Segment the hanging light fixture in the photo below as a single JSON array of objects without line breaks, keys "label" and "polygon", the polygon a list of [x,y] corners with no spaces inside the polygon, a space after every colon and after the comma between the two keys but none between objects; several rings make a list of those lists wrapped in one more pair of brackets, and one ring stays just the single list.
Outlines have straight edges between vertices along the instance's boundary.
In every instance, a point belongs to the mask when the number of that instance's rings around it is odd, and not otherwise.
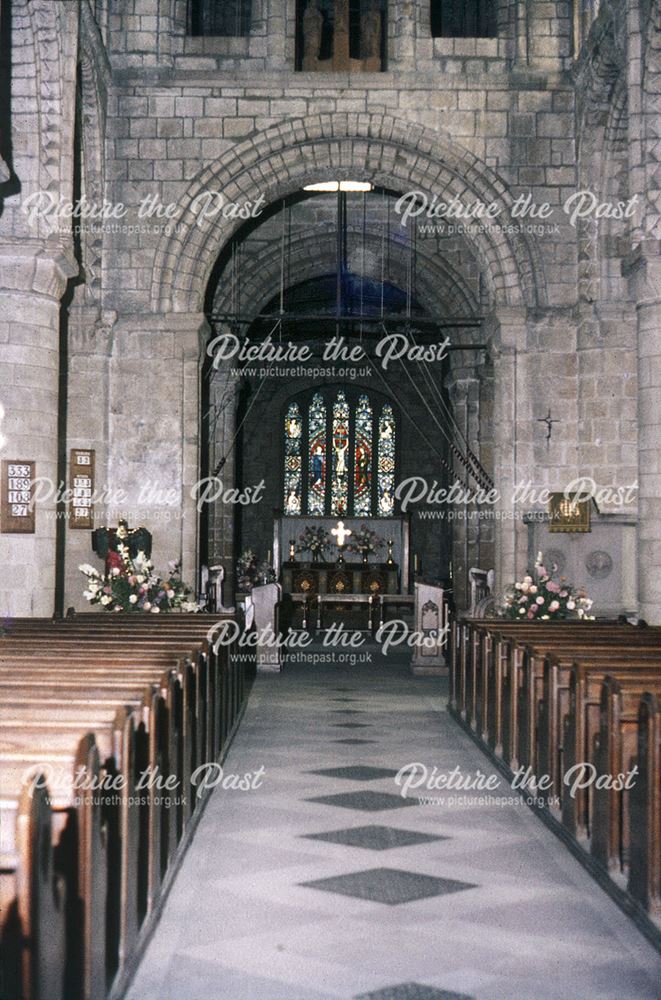
[{"label": "hanging light fixture", "polygon": [[344,180],[340,181],[331,181],[321,182],[304,186],[303,190],[310,192],[368,192],[373,190],[373,186],[370,182]]}]

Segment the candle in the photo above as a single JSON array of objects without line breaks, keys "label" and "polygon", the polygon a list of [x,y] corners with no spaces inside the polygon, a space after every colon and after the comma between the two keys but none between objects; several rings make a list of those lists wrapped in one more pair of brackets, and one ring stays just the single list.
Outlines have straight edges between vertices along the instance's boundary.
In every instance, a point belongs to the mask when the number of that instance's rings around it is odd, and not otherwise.
[{"label": "candle", "polygon": [[418,555],[414,553],[414,572],[418,574],[419,568],[419,562]]},{"label": "candle", "polygon": [[267,563],[270,565],[272,561],[272,551],[270,550],[268,550],[267,559]]}]

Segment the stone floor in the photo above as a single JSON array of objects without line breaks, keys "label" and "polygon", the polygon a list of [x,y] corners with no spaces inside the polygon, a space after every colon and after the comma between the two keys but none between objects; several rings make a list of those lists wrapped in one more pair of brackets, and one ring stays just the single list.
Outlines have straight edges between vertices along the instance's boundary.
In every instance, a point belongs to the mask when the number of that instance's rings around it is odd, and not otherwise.
[{"label": "stone floor", "polygon": [[517,802],[506,781],[495,792],[436,793],[436,801],[422,804],[413,790],[404,798],[393,776],[412,761],[473,777],[477,769],[493,774],[486,759],[444,711],[443,681],[412,678],[402,660],[385,662],[375,654],[371,662],[291,663],[283,674],[258,678],[246,714],[225,766],[225,774],[265,771],[259,788],[248,791],[215,788],[129,995],[129,1000],[443,1000],[466,997],[478,1000],[641,1000],[661,997],[661,958],[531,811]]}]

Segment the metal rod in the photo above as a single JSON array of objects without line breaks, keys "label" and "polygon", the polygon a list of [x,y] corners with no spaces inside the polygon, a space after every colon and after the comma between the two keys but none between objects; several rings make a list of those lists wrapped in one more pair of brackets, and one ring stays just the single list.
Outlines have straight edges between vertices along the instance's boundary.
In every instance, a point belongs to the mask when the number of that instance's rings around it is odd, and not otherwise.
[{"label": "metal rod", "polygon": [[[237,324],[250,326],[257,321],[273,321],[275,317],[285,322],[300,323],[341,321],[354,323],[359,321],[361,317],[349,314],[308,314],[285,312],[281,314],[265,313],[256,314],[250,317],[243,318],[233,313],[212,311],[208,316],[209,322],[233,322]],[[362,318],[366,323],[404,325],[433,327],[441,329],[456,327],[471,328],[479,328],[486,318],[482,316],[468,318],[448,317],[441,319],[414,316],[409,319],[404,315],[394,314],[382,316],[365,314]]]}]

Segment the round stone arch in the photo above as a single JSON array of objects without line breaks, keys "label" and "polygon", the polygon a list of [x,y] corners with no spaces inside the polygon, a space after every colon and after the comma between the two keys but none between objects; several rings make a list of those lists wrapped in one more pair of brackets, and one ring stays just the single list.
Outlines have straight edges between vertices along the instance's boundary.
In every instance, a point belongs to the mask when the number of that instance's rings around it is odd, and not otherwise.
[{"label": "round stone arch", "polygon": [[661,239],[661,182],[659,178],[659,162],[661,158],[659,151],[659,141],[661,137],[661,128],[659,124],[661,112],[661,0],[653,0],[645,32],[643,94],[644,132],[643,154],[644,158],[646,212],[644,222],[644,233],[648,238]]},{"label": "round stone arch", "polygon": [[335,178],[366,180],[398,192],[421,191],[430,199],[435,195],[444,200],[457,196],[465,205],[478,201],[499,206],[500,230],[478,234],[470,241],[486,277],[493,306],[543,306],[547,300],[541,260],[535,247],[521,234],[509,234],[502,231],[512,220],[511,209],[514,199],[505,182],[473,154],[443,134],[390,116],[345,113],[292,119],[255,134],[240,143],[198,174],[181,200],[176,231],[163,236],[155,257],[151,294],[153,310],[160,312],[201,312],[212,267],[222,249],[240,228],[241,220],[216,218],[202,220],[193,208],[196,198],[205,192],[222,192],[227,202],[255,202],[261,195],[269,205],[300,190],[307,184]]}]

